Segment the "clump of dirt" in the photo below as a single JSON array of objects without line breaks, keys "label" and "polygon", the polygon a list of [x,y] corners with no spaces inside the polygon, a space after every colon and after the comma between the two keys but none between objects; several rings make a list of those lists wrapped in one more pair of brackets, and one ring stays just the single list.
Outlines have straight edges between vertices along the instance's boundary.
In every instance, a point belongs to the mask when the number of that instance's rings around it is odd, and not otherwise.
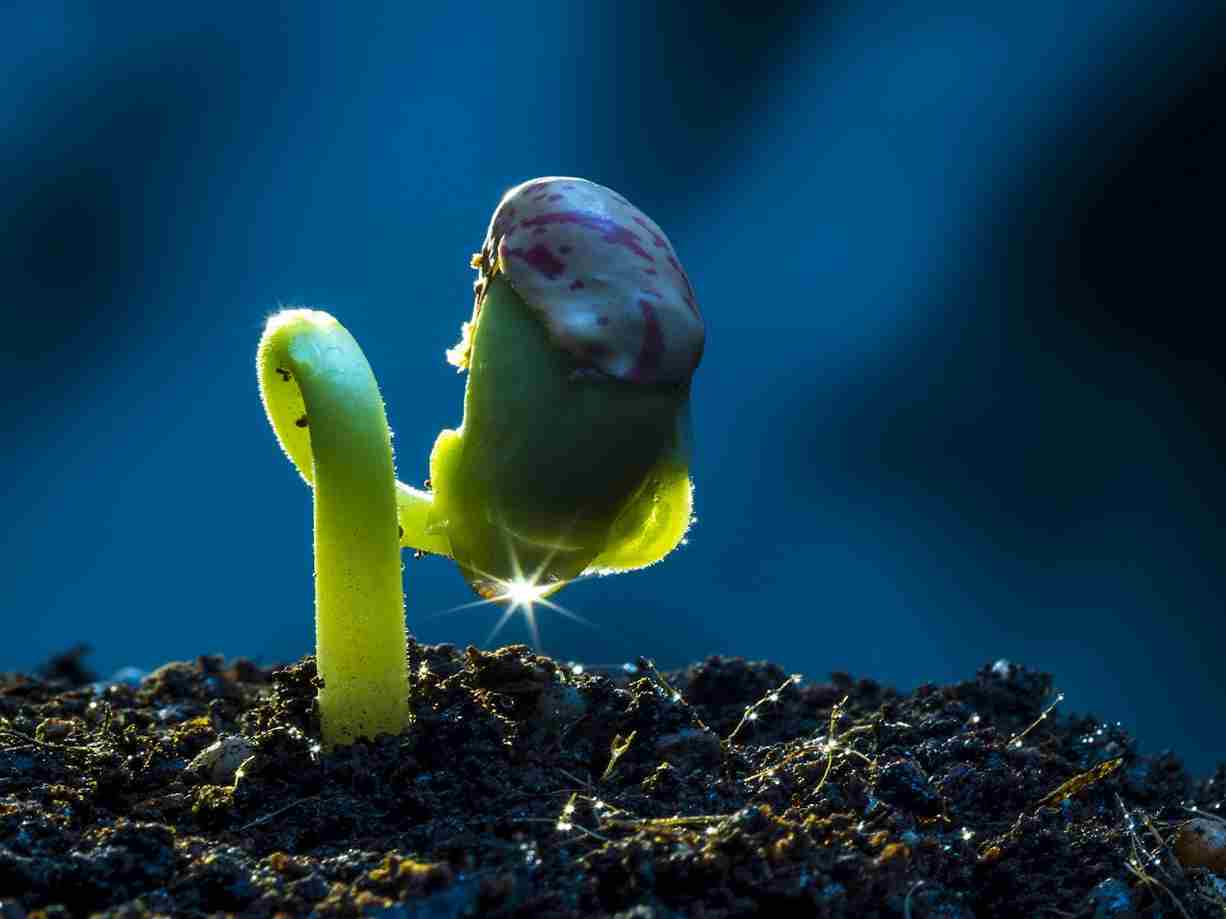
[{"label": "clump of dirt", "polygon": [[75,649],[34,676],[0,676],[0,916],[298,915],[573,917],[890,916],[922,917],[1224,915],[1226,882],[1211,869],[1226,864],[1226,823],[1220,820],[1226,765],[1205,781],[1193,781],[1173,755],[1143,756],[1119,726],[1055,711],[1050,677],[999,661],[955,686],[924,685],[907,694],[844,674],[806,685],[772,664],[718,657],[663,675],[648,660],[614,673],[592,673],[515,646],[488,653],[439,645],[412,647],[415,723],[406,734],[327,752],[319,744],[314,659],[274,670],[212,657],[166,665],[134,684],[93,682]]}]

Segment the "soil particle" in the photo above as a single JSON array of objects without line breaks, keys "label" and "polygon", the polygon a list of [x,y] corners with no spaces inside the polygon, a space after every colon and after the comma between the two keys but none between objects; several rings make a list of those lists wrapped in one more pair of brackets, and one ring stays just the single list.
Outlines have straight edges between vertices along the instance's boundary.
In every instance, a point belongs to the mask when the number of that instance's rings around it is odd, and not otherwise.
[{"label": "soil particle", "polygon": [[51,916],[241,915],[578,917],[771,916],[939,917],[1223,915],[1226,891],[1221,872],[1226,765],[1198,783],[1169,751],[1144,757],[1121,727],[1056,709],[1051,677],[999,660],[958,684],[902,692],[843,673],[806,684],[772,664],[714,657],[678,672],[661,673],[648,661],[609,673],[585,671],[514,646],[490,652],[440,645],[411,648],[414,723],[409,732],[324,751],[313,704],[318,685],[312,658],[273,670],[211,656],[167,664],[135,684],[95,682],[76,648],[33,675],[0,675],[0,919]]}]

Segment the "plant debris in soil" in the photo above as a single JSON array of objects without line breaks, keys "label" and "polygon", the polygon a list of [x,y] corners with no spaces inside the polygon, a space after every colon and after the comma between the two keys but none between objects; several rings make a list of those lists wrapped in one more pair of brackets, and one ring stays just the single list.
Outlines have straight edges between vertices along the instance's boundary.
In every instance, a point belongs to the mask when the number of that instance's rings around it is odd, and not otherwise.
[{"label": "plant debris in soil", "polygon": [[198,915],[649,917],[815,916],[896,917],[1222,917],[1226,912],[1226,821],[1220,818],[1226,768],[1195,782],[1172,753],[1144,757],[1119,725],[1058,713],[1050,676],[1001,661],[952,686],[925,685],[907,694],[838,672],[822,683],[803,683],[774,664],[716,657],[665,675],[646,660],[611,673],[592,672],[513,646],[494,651],[413,645],[413,726],[404,734],[325,752],[319,740],[314,659],[274,669],[212,657],[167,664],[136,682],[95,682],[75,648],[33,675],[0,675],[0,917]]}]

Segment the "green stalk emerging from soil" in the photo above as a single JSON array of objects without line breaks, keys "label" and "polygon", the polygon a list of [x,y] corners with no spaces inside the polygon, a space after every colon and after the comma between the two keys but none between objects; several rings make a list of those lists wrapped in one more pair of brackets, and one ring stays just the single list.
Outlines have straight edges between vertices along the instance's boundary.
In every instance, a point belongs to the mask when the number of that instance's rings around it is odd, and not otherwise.
[{"label": "green stalk emerging from soil", "polygon": [[353,337],[331,315],[316,310],[285,310],[270,318],[258,348],[257,367],[260,390],[266,413],[283,449],[314,491],[314,528],[317,667],[324,684],[318,697],[323,741],[330,746],[384,733],[401,733],[409,723],[406,639],[396,490],[391,442],[383,401],[371,368]]}]

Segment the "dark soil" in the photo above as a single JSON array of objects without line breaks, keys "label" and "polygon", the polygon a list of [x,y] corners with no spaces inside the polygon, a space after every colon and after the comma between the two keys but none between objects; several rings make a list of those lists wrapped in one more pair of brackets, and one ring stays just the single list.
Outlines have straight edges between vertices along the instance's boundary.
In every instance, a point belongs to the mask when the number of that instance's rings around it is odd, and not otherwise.
[{"label": "dark soil", "polygon": [[213,658],[166,665],[134,685],[94,683],[74,651],[32,676],[0,676],[0,916],[272,914],[334,916],[796,916],[1025,917],[1224,916],[1226,878],[1225,765],[1208,781],[1193,781],[1174,755],[1142,756],[1119,726],[1054,711],[1050,677],[1000,662],[953,686],[925,685],[907,694],[841,673],[818,685],[799,683],[774,664],[717,658],[662,676],[645,660],[627,672],[590,673],[514,646],[490,653],[444,645],[413,648],[415,722],[409,733],[324,753],[313,716],[314,659],[276,670]]}]

